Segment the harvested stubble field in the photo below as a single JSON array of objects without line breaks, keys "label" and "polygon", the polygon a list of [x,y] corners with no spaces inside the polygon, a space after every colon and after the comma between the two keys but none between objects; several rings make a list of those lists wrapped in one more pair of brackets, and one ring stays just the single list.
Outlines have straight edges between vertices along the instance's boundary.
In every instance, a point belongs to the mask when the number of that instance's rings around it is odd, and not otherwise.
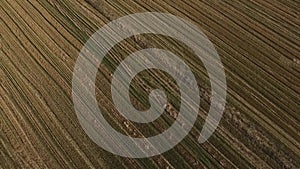
[{"label": "harvested stubble field", "polygon": [[[296,0],[275,0],[209,1],[188,0],[176,1],[147,0],[135,1],[73,0],[30,0],[26,1],[8,0],[0,0],[0,142],[0,167],[4,169],[9,168],[300,168],[300,2]],[[157,70],[145,71],[134,78],[131,88],[131,102],[139,109],[146,109],[149,105],[147,98],[150,90],[154,88],[162,88],[167,91],[170,102],[167,107],[163,116],[152,123],[145,125],[134,123],[125,119],[115,110],[112,102],[110,90],[111,75],[118,65],[128,54],[141,49],[152,47],[167,49],[180,56],[186,61],[196,75],[201,93],[201,106],[195,126],[187,137],[170,151],[150,158],[136,159],[126,158],[114,155],[104,150],[90,140],[81,127],[75,113],[72,100],[72,76],[74,65],[80,50],[89,37],[102,26],[119,17],[134,13],[148,11],[170,13],[188,20],[196,25],[205,33],[215,46],[225,67],[228,90],[226,109],[223,117],[216,131],[205,144],[198,144],[197,139],[210,105],[210,87],[206,70],[200,61],[195,59],[191,50],[184,50],[184,45],[167,37],[148,34],[131,37],[121,42],[106,56],[97,76],[97,84],[96,95],[104,115],[117,130],[131,136],[137,137],[154,135],[168,128],[176,117],[179,102],[176,84],[168,75]]]}]

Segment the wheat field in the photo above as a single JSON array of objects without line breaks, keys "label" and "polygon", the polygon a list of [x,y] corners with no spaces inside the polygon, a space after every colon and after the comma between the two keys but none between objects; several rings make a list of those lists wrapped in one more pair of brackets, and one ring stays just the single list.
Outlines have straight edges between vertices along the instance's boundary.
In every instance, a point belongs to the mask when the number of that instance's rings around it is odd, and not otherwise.
[{"label": "wheat field", "polygon": [[[164,1],[156,0],[113,1],[107,0],[0,0],[0,7],[0,168],[164,168],[292,168],[300,168],[300,2],[296,0],[257,0],[225,1],[213,0],[206,1],[196,0],[168,0]],[[138,137],[153,135],[162,132],[172,124],[178,112],[178,91],[175,83],[167,74],[154,70],[143,72],[133,80],[131,90],[131,101],[138,109],[145,109],[150,106],[147,99],[148,91],[156,87],[165,89],[169,94],[170,101],[162,117],[150,124],[144,125],[135,123],[125,119],[115,109],[111,97],[110,89],[111,75],[118,65],[128,54],[141,49],[152,47],[167,49],[182,57],[196,74],[201,96],[201,101],[198,118],[192,130],[184,140],[172,149],[160,155],[149,158],[134,159],[118,156],[104,150],[92,141],[83,130],[76,116],[72,99],[72,79],[74,66],[80,50],[91,35],[107,23],[120,17],[139,12],[160,12],[169,13],[186,19],[199,27],[207,36],[214,45],[224,65],[227,83],[227,102],[223,117],[217,129],[207,142],[199,144],[197,139],[209,109],[211,95],[208,75],[202,63],[194,57],[192,52],[180,43],[168,37],[148,34],[130,37],[114,47],[105,58],[103,65],[99,69],[96,81],[96,96],[105,117],[115,129],[127,135]]]}]

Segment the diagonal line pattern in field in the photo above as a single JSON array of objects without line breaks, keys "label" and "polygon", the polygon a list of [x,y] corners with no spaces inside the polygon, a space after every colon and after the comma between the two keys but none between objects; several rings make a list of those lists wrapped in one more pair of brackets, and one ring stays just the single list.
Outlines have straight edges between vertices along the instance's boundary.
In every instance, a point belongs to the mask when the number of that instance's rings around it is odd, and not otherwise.
[{"label": "diagonal line pattern in field", "polygon": [[[264,1],[253,0],[249,1],[198,1],[146,0],[138,1],[66,0],[62,1],[48,0],[39,0],[17,1],[4,0],[0,2],[0,146],[0,168],[177,168],[300,168],[300,66],[300,3],[292,0]],[[108,22],[128,14],[147,11],[166,12],[185,18],[198,26],[214,44],[224,64],[228,83],[228,95],[226,109],[220,125],[208,142],[199,145],[197,138],[210,104],[208,79],[205,68],[191,57],[186,57],[185,60],[200,77],[201,104],[199,118],[191,132],[183,141],[173,149],[161,155],[145,159],[130,159],[113,155],[100,148],[88,138],[80,126],[75,114],[71,97],[72,89],[72,73],[78,53],[91,34]],[[109,96],[111,72],[120,61],[121,57],[139,49],[155,46],[167,48],[184,57],[193,54],[189,51],[184,51],[170,38],[144,35],[131,38],[112,50],[108,56],[105,66],[101,67],[97,79],[97,84],[103,84],[96,89],[99,105],[105,104],[102,109],[112,113],[107,115],[113,125],[121,131],[130,135],[143,136],[144,131],[137,125],[129,121],[123,122],[123,118],[112,108],[113,104]],[[162,131],[173,121],[172,111],[169,115],[148,126],[149,130],[154,133]],[[137,78],[138,88],[134,89],[132,103],[144,108],[147,100],[139,99],[137,93],[142,87],[146,88],[142,78]],[[161,85],[177,86],[176,84],[166,81],[167,76],[152,71],[150,76],[159,77]],[[169,107],[176,112],[176,104]]]}]

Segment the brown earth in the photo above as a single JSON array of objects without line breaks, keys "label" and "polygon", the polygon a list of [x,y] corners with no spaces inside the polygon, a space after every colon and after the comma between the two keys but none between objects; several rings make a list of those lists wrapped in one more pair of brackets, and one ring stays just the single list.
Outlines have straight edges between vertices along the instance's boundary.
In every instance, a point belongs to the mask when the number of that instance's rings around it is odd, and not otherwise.
[{"label": "brown earth", "polygon": [[[300,168],[300,9],[300,2],[291,0],[266,1],[252,0],[232,1],[228,0],[222,1],[213,0],[207,1],[176,1],[144,0],[138,1],[68,0],[61,1],[51,0],[32,0],[24,1],[2,0],[0,4],[0,137],[0,168],[9,168]],[[183,49],[181,43],[165,36],[143,35],[130,38],[117,45],[106,57],[105,63],[99,68],[96,93],[99,104],[110,123],[119,131],[135,137],[157,134],[169,127],[176,117],[179,102],[177,86],[168,75],[155,70],[144,72],[134,79],[131,94],[132,102],[139,110],[148,108],[147,94],[153,87],[164,87],[170,94],[170,102],[163,117],[148,125],[137,124],[123,118],[115,109],[111,100],[110,87],[111,74],[116,67],[128,54],[143,48],[156,47],[167,49],[180,56],[187,62],[197,76],[201,93],[201,106],[198,119],[190,134],[179,144],[171,150],[161,155],[143,159],[133,159],[116,156],[102,149],[90,140],[78,122],[73,106],[71,85],[74,65],[80,50],[89,37],[102,26],[115,19],[128,14],[147,11],[167,12],[186,19],[198,26],[214,44],[223,62],[227,78],[228,92],[226,110],[218,128],[208,142],[200,144],[196,141],[210,105],[210,88],[206,71],[201,62],[196,60],[191,51]]]}]

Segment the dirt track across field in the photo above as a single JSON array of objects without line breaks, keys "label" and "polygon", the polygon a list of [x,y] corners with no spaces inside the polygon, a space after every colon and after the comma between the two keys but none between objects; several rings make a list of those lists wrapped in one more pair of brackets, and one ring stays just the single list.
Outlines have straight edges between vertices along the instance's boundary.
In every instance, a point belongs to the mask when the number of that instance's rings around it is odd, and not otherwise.
[{"label": "dirt track across field", "polygon": [[[167,0],[115,1],[93,0],[37,0],[20,1],[12,0],[0,0],[0,168],[170,168],[300,168],[300,2],[291,0],[274,0],[209,1],[187,0],[177,1]],[[113,48],[107,56],[97,75],[96,94],[99,104],[107,120],[119,131],[134,137],[155,135],[167,129],[176,117],[179,107],[177,84],[167,74],[154,70],[143,72],[132,81],[131,102],[139,109],[149,108],[147,97],[152,88],[164,88],[170,95],[170,101],[163,116],[148,125],[137,124],[127,120],[118,113],[113,104],[110,91],[111,75],[121,61],[132,52],[142,49],[152,47],[167,49],[180,56],[192,69],[196,75],[201,93],[201,105],[197,122],[188,136],[179,144],[171,150],[161,155],[150,158],[140,159],[125,158],[111,154],[92,142],[82,129],[76,116],[72,99],[72,76],[74,66],[80,50],[91,35],[106,23],[125,15],[145,11],[170,13],[188,20],[199,27],[213,43],[220,56],[226,72],[228,91],[226,109],[220,124],[216,131],[205,144],[199,144],[197,140],[210,105],[210,89],[209,80],[204,66],[182,43],[168,37],[146,34],[128,38]]]}]

